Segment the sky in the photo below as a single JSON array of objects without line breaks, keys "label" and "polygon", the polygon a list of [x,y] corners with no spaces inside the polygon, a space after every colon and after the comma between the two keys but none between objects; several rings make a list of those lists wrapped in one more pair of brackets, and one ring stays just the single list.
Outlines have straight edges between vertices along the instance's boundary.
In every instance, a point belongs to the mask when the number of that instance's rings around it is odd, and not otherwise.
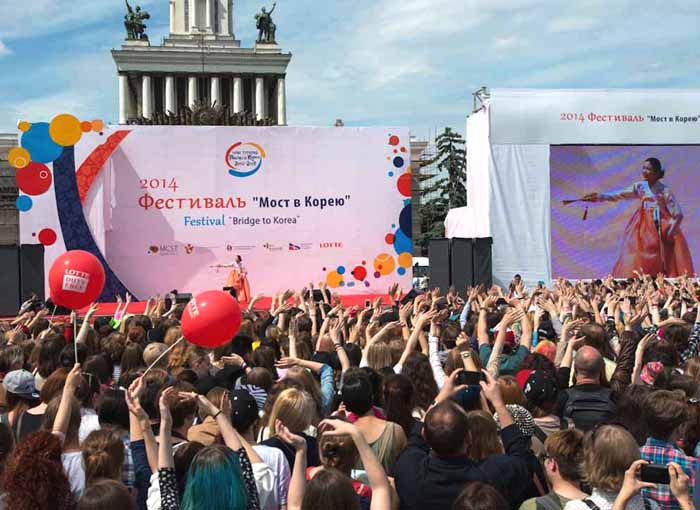
[{"label": "sky", "polygon": [[[273,16],[280,46],[293,54],[287,76],[287,108],[289,125],[331,126],[338,117],[349,126],[406,126],[421,139],[449,126],[464,134],[465,120],[472,108],[472,92],[482,86],[513,88],[700,88],[700,46],[696,29],[700,26],[700,3],[696,0],[576,0],[572,2],[537,0],[279,0]],[[0,0],[0,132],[14,132],[18,120],[47,121],[56,113],[69,112],[83,119],[99,118],[111,123],[118,119],[118,83],[110,49],[120,46],[124,37],[123,18],[125,9],[122,0]],[[234,29],[244,48],[252,46],[255,36],[254,15],[264,3],[260,0],[234,0]],[[168,0],[131,0],[151,13],[148,32],[153,43],[159,43],[168,33]]]}]

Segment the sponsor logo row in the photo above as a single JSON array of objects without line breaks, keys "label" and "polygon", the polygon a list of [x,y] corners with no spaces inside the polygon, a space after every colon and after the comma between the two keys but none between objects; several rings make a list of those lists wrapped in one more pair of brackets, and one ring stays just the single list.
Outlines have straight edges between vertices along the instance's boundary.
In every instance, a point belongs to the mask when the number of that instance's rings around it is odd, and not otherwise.
[{"label": "sponsor logo row", "polygon": [[[342,242],[334,241],[326,241],[318,243],[311,243],[289,242],[287,244],[265,243],[260,246],[268,252],[288,251],[293,252],[311,250],[315,248],[322,249],[342,249],[344,246]],[[147,252],[149,255],[166,256],[174,256],[182,254],[190,255],[207,249],[218,248],[216,247],[197,247],[190,243],[183,244],[155,244],[147,246]],[[252,251],[259,247],[255,245],[238,245],[226,244],[225,249],[229,252],[239,252]]]}]

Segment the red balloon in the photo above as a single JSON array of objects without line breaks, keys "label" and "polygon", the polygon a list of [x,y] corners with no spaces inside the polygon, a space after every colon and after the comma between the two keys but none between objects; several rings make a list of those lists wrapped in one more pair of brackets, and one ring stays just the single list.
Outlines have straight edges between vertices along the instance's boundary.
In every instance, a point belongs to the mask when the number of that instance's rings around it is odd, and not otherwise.
[{"label": "red balloon", "polygon": [[49,285],[53,302],[58,305],[74,310],[80,309],[89,305],[97,299],[103,290],[105,282],[105,274],[104,269],[97,257],[85,251],[79,250],[73,250],[60,255],[54,262],[49,272]]},{"label": "red balloon", "polygon": [[182,315],[181,324],[183,336],[190,342],[202,347],[212,349],[229,342],[237,333],[240,327],[242,315],[238,302],[227,292],[215,290],[203,292],[193,297],[186,306]]}]

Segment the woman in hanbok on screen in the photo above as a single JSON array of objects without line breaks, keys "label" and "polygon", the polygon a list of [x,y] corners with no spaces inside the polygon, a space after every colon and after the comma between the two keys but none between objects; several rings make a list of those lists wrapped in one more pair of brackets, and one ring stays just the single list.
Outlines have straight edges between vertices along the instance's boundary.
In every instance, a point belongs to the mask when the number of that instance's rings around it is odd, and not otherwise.
[{"label": "woman in hanbok on screen", "polygon": [[633,272],[641,269],[647,274],[655,275],[662,273],[669,277],[677,277],[685,274],[694,275],[692,257],[686,240],[681,230],[683,213],[670,188],[660,181],[666,173],[658,159],[653,157],[645,160],[642,169],[643,180],[635,183],[625,189],[609,193],[592,193],[581,198],[585,201],[600,202],[640,199],[640,205],[628,222],[623,233],[616,262],[612,270],[612,276],[623,278],[634,277]]}]

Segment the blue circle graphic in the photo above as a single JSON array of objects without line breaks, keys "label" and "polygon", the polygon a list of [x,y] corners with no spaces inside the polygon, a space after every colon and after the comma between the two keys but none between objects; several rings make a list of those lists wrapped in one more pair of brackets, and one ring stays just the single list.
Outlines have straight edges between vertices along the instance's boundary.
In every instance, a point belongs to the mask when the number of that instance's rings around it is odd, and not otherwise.
[{"label": "blue circle graphic", "polygon": [[16,206],[18,210],[24,212],[28,211],[32,208],[33,204],[31,197],[24,195],[20,195],[16,200]]},{"label": "blue circle graphic", "polygon": [[41,122],[32,124],[29,130],[22,134],[20,145],[30,153],[31,160],[35,162],[46,163],[51,163],[61,155],[63,151],[63,147],[55,143],[51,138],[49,134],[49,124],[45,122]]}]

